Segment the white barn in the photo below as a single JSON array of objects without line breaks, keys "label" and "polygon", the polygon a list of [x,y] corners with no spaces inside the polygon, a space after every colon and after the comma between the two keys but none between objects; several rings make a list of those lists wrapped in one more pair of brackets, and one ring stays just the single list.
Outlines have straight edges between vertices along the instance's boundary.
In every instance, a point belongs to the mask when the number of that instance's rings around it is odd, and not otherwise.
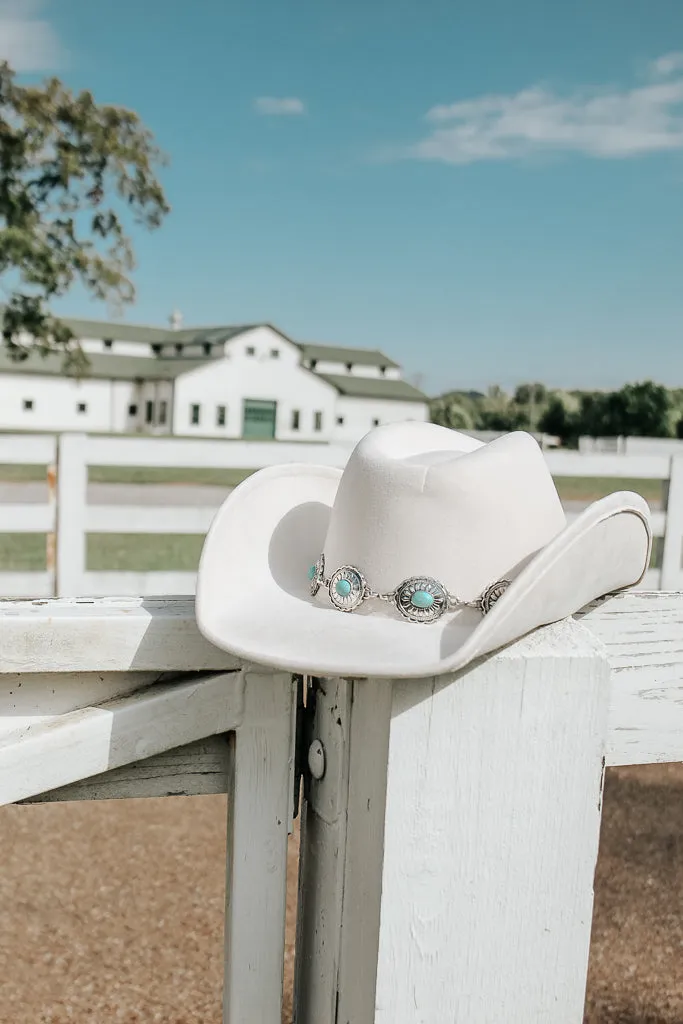
[{"label": "white barn", "polygon": [[375,425],[399,421],[429,419],[427,397],[401,377],[400,366],[380,351],[297,343],[270,324],[178,329],[64,318],[90,358],[90,369],[81,380],[64,375],[60,355],[32,356],[22,362],[12,362],[5,351],[0,352],[0,426],[1,430],[131,433],[222,438],[248,438],[353,443]]}]

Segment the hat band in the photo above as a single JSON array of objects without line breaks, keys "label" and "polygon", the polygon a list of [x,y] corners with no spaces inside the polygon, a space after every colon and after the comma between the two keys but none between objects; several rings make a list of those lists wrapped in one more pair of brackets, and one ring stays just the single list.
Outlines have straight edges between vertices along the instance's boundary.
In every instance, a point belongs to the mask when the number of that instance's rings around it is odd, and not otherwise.
[{"label": "hat band", "polygon": [[414,576],[405,580],[393,591],[382,593],[372,590],[363,573],[355,566],[345,565],[338,568],[328,577],[325,571],[325,559],[322,553],[308,572],[311,596],[315,596],[323,586],[327,589],[331,603],[340,611],[352,612],[367,600],[373,599],[393,603],[403,616],[413,622],[428,623],[438,620],[445,612],[464,607],[475,607],[485,616],[511,583],[504,578],[490,585],[475,601],[466,602],[451,593],[440,581],[428,576]]}]

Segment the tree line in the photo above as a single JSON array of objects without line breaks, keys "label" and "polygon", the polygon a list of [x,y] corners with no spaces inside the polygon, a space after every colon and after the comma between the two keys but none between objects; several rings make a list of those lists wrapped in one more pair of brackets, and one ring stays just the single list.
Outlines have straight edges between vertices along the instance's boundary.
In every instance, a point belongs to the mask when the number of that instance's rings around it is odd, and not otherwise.
[{"label": "tree line", "polygon": [[615,391],[552,390],[537,382],[521,384],[511,395],[495,385],[485,394],[474,391],[454,391],[435,398],[431,403],[431,417],[433,422],[455,429],[489,431],[507,431],[522,429],[558,436],[564,445],[575,446],[580,436],[602,437],[637,436],[683,438],[683,389],[669,389],[651,380],[626,385]]}]

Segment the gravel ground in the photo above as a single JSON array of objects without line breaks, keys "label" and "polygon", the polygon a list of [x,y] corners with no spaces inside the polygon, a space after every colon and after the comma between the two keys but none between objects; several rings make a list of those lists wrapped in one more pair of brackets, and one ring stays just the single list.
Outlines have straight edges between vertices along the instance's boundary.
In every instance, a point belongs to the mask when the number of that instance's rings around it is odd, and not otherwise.
[{"label": "gravel ground", "polygon": [[[225,800],[220,797],[199,798],[7,807],[0,809],[0,1024],[153,1024],[220,1024]],[[596,884],[596,905],[586,1024],[683,1024],[683,765],[608,771],[604,805],[603,832]],[[296,851],[293,841],[290,852],[290,885],[287,965],[287,1001],[290,1006]]]}]

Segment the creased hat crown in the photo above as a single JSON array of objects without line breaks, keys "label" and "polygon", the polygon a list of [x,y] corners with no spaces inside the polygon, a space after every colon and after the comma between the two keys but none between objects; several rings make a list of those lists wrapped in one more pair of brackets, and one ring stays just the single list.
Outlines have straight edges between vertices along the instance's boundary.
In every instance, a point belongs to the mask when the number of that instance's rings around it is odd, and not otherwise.
[{"label": "creased hat crown", "polygon": [[338,487],[324,547],[325,562],[329,569],[352,564],[364,573],[370,586],[379,591],[390,590],[407,578],[422,574],[436,578],[465,601],[472,600],[495,581],[513,575],[535,553],[566,527],[565,514],[542,452],[532,436],[523,432],[510,433],[484,445],[468,436],[433,424],[412,422],[377,428],[360,441],[351,455]]}]

